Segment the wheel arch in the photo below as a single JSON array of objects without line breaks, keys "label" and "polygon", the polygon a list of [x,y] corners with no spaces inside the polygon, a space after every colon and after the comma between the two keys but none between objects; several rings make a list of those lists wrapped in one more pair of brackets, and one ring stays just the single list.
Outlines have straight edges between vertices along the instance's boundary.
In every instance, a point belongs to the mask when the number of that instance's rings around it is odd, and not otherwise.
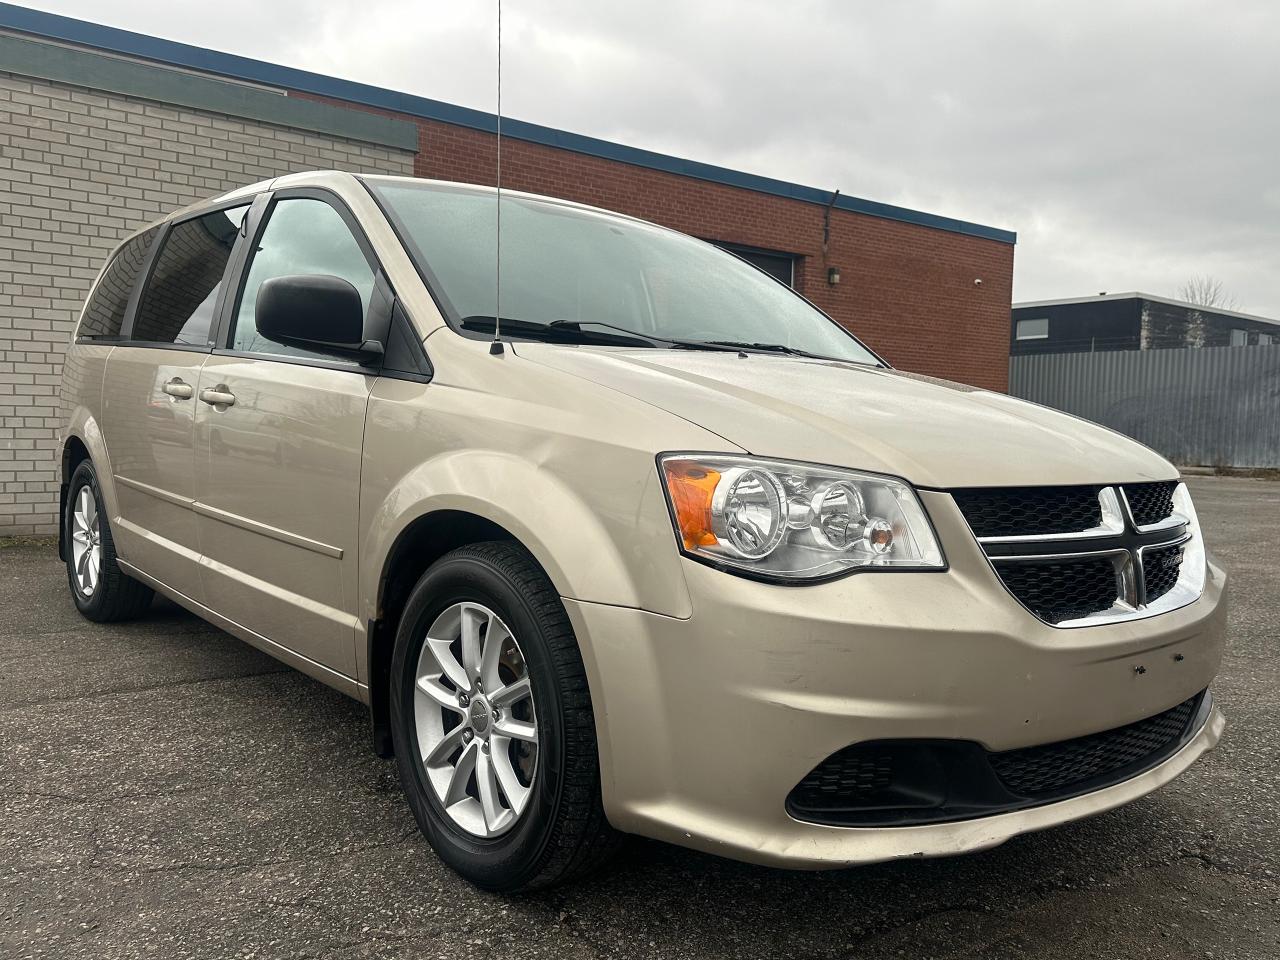
[{"label": "wheel arch", "polygon": [[[390,731],[390,668],[399,621],[412,589],[431,565],[455,549],[474,543],[500,541],[516,543],[528,549],[527,544],[504,526],[478,513],[456,508],[440,508],[420,515],[406,524],[395,538],[381,563],[373,613],[366,623],[366,655],[364,675],[367,679],[374,751],[384,759],[394,755]],[[544,575],[548,573],[531,549],[535,562]]]},{"label": "wheel arch", "polygon": [[70,481],[72,475],[81,462],[91,459],[88,448],[79,437],[71,435],[63,442],[60,458],[59,487],[58,532],[57,538],[59,559],[65,562],[67,558],[66,549],[66,523],[67,503]]},{"label": "wheel arch", "polygon": [[109,517],[114,517],[117,511],[114,485],[101,432],[95,420],[82,408],[62,436],[57,455],[59,487],[58,538],[59,558],[65,560],[65,523],[67,499],[71,477],[81,462],[88,460],[93,464],[97,474],[99,492],[107,508]]},{"label": "wheel arch", "polygon": [[[651,609],[673,616],[688,616],[690,601],[655,471],[649,458],[630,483],[608,485],[587,472],[579,486],[559,459],[544,452],[541,461],[499,450],[452,451],[414,465],[381,491],[364,490],[360,585],[361,617],[366,630],[364,649],[357,649],[357,681],[366,688],[373,714],[375,747],[382,756],[389,747],[385,694],[391,648],[402,601],[429,565],[455,547],[488,539],[510,540],[525,547],[560,597],[621,607]],[[591,682],[595,661],[589,637],[576,637]],[[671,545],[669,563],[655,563],[651,543],[654,538]]]}]

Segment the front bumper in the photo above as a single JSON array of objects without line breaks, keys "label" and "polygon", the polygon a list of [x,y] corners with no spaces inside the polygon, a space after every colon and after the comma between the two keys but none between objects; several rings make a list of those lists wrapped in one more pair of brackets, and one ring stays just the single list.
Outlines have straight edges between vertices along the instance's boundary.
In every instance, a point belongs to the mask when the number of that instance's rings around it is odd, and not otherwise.
[{"label": "front bumper", "polygon": [[946,494],[923,493],[951,566],[943,573],[863,573],[818,586],[788,587],[752,582],[685,560],[694,616],[681,620],[630,609],[566,600],[589,672],[599,735],[605,812],[619,829],[753,862],[792,867],[832,867],[904,857],[948,855],[993,846],[1017,834],[1088,816],[1131,801],[1171,780],[1218,741],[1224,722],[1216,708],[1177,752],[1137,776],[1071,799],[978,818],[917,826],[849,827],[798,821],[785,810],[788,793],[822,760],[849,744],[882,739],[949,739],[973,741],[992,752],[1068,740],[1159,714],[1208,687],[1219,666],[1225,633],[1225,575],[1211,564],[1202,598],[1163,616],[1088,628],[1058,629],[1039,622],[1006,593]]}]

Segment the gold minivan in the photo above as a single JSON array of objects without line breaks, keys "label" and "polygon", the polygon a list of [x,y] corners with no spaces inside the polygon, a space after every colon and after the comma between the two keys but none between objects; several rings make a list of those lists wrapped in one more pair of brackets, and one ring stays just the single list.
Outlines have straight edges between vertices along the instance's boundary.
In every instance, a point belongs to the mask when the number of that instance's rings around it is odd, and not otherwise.
[{"label": "gold minivan", "polygon": [[438,856],[474,883],[497,891],[544,886],[590,869],[630,832],[766,865],[818,868],[969,851],[1122,805],[1169,782],[1218,741],[1224,722],[1208,690],[1223,654],[1226,576],[1207,556],[1192,501],[1175,468],[1144,446],[1098,426],[1002,395],[897,371],[784,284],[718,248],[638,220],[559,200],[502,192],[498,283],[497,194],[489,188],[401,178],[311,172],[257,184],[181,211],[129,237],[114,251],[90,293],[67,358],[62,389],[63,551],[73,603],[92,621],[140,616],[156,592],[370,707],[374,749],[396,759],[408,802]]}]

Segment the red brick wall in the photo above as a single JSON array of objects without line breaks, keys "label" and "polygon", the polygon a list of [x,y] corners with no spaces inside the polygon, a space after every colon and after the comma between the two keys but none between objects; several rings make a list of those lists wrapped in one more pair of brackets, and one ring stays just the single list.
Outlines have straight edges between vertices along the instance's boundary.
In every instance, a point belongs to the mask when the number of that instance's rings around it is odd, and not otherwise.
[{"label": "red brick wall", "polygon": [[[503,146],[503,187],[578,201],[636,216],[703,238],[759,247],[798,255],[796,281],[799,290],[899,368],[1003,391],[1007,390],[1009,327],[1014,247],[1010,244],[833,209],[827,256],[822,254],[823,212],[822,206],[676,175],[507,138]],[[480,131],[393,113],[420,125],[416,176],[492,185],[495,172],[495,137]],[[827,283],[827,266],[840,267],[841,283],[833,288]]]}]

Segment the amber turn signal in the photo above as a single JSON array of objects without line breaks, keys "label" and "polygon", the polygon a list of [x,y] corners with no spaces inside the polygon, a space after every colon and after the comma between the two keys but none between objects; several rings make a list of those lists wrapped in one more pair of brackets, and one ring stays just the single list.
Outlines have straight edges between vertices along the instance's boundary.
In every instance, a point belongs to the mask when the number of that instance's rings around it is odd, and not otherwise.
[{"label": "amber turn signal", "polygon": [[689,461],[669,460],[663,463],[666,481],[678,528],[685,548],[689,550],[715,545],[719,542],[712,530],[712,498],[721,477],[719,472]]}]

